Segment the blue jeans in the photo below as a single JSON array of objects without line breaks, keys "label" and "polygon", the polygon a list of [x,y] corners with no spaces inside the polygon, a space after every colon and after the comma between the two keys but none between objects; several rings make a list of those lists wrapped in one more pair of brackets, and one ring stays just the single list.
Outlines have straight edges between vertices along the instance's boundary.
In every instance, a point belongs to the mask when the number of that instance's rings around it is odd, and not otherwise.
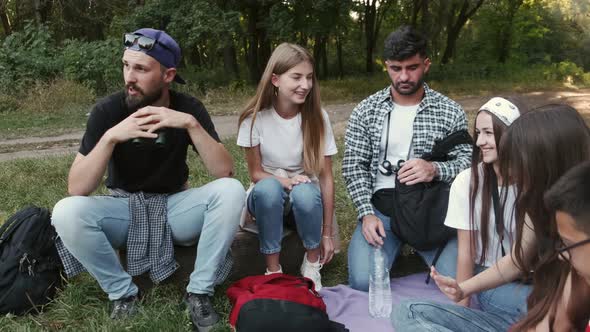
[{"label": "blue jeans", "polygon": [[[511,282],[492,289],[481,292],[476,295],[477,299],[482,310],[486,312],[491,312],[503,315],[507,315],[516,319],[524,317],[527,312],[527,299],[532,289],[532,285],[529,285],[518,282]],[[486,269],[486,267],[480,266],[476,266],[476,275]]]},{"label": "blue jeans", "polygon": [[[349,284],[351,288],[363,291],[368,291],[369,287],[369,278],[371,250],[373,248],[366,240],[362,233],[362,221],[359,220],[356,228],[354,232],[348,248],[348,260]],[[375,214],[383,223],[386,235],[384,239],[384,248],[388,261],[390,270],[399,254],[402,243],[391,231],[390,218],[384,215],[374,208]],[[445,248],[442,252],[436,264],[437,270],[442,274],[454,277],[456,275],[457,253],[457,241],[455,237],[447,243]],[[424,260],[427,265],[430,266],[436,253],[436,249],[427,251],[417,251]]]},{"label": "blue jeans", "polygon": [[[398,331],[481,331],[505,331],[526,314],[527,310],[526,300],[531,290],[531,286],[516,282],[512,282],[493,289],[478,293],[477,297],[481,310],[467,308],[453,304],[443,304],[435,302],[416,300],[406,300],[396,307],[392,315],[392,323]],[[483,271],[485,267],[477,266],[476,273]]]},{"label": "blue jeans", "polygon": [[396,331],[409,331],[470,332],[483,331],[487,332],[506,331],[517,321],[507,315],[482,311],[468,308],[453,304],[446,304],[435,302],[415,300],[409,300],[401,303],[395,307],[391,317],[393,325]]},{"label": "blue jeans", "polygon": [[262,254],[272,254],[280,252],[283,228],[285,201],[289,199],[298,234],[307,250],[318,248],[320,244],[323,218],[323,208],[321,195],[318,185],[311,183],[302,183],[294,186],[288,194],[276,178],[268,177],[257,182],[248,197],[247,202],[248,210],[255,218],[259,230],[260,250]]},{"label": "blue jeans", "polygon": [[[129,222],[129,213],[128,198],[118,198],[106,196],[73,196],[60,200],[53,209],[52,223],[65,246],[97,281],[111,300],[136,295],[138,290],[131,277],[123,268],[115,249],[126,247]],[[238,227],[239,220],[245,197],[244,188],[239,181],[229,178],[221,178],[198,188],[193,188],[168,196],[167,217],[171,230],[174,244],[185,246],[192,246],[198,242],[195,268],[190,277],[187,292],[212,295],[216,271],[230,247]]]}]

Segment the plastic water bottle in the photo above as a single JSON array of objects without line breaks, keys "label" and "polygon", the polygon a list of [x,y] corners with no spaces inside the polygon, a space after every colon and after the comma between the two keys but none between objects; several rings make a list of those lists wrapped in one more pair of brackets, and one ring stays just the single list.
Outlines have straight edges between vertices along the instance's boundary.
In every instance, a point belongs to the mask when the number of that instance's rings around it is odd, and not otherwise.
[{"label": "plastic water bottle", "polygon": [[369,312],[372,317],[377,318],[389,318],[392,310],[392,298],[390,284],[389,270],[386,264],[386,259],[384,251],[382,247],[373,247],[371,260],[369,284]]}]

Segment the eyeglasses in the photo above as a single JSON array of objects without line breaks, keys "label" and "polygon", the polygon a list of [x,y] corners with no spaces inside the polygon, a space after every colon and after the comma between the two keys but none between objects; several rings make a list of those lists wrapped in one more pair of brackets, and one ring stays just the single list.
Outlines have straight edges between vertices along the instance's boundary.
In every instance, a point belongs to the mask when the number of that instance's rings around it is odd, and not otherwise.
[{"label": "eyeglasses", "polygon": [[556,253],[563,259],[567,261],[569,261],[569,250],[570,250],[577,247],[590,243],[590,238],[586,239],[566,246],[563,242],[562,240],[559,242],[555,249]]},{"label": "eyeglasses", "polygon": [[123,39],[123,45],[127,48],[129,48],[136,44],[141,49],[148,51],[153,48],[155,44],[158,44],[170,52],[173,56],[176,63],[176,55],[169,47],[155,39],[145,36],[126,33]]}]

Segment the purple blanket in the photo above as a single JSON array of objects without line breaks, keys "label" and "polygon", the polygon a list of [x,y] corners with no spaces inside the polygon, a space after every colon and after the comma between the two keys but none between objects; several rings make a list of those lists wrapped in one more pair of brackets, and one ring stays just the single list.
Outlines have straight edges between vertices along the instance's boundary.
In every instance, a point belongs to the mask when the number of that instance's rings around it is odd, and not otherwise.
[{"label": "purple blanket", "polygon": [[[324,287],[320,292],[327,307],[327,312],[331,320],[339,322],[343,324],[352,332],[359,331],[390,332],[394,331],[389,319],[375,319],[370,316],[368,310],[368,293],[354,290],[347,286],[343,285],[339,285],[334,287]],[[425,299],[449,303],[452,303],[446,296],[439,291],[435,283],[432,280],[429,285],[425,284],[426,273],[419,273],[404,277],[392,279],[391,281],[393,304],[394,308],[402,299],[412,298]]]}]

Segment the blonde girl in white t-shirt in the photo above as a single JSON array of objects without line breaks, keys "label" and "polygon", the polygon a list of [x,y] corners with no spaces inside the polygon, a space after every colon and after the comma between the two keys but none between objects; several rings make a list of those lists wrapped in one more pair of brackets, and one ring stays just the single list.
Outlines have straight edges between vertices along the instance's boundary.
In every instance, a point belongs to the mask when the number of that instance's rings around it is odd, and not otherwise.
[{"label": "blonde girl in white t-shirt", "polygon": [[[526,109],[518,100],[495,97],[484,104],[477,113],[474,129],[474,142],[471,168],[463,171],[455,179],[451,187],[445,225],[457,229],[458,237],[458,251],[456,281],[460,283],[492,266],[505,255],[512,252],[515,230],[514,207],[516,196],[515,188],[511,186],[503,186],[508,189],[502,190],[503,180],[500,175],[500,164],[498,149],[501,136],[511,123],[519,117]],[[444,327],[454,331],[475,331],[491,329],[504,330],[526,314],[526,299],[532,287],[518,282],[513,282],[476,294],[477,302],[481,310],[464,309],[452,304],[438,304],[426,302],[409,302],[401,304],[395,313],[394,326],[400,330],[412,330],[428,326],[432,328]],[[464,307],[470,307],[470,297],[457,303]],[[423,319],[418,323],[416,319],[405,319],[419,314]],[[498,206],[494,206],[494,190],[496,190]],[[501,216],[498,220],[496,209]]]},{"label": "blonde girl in white t-shirt", "polygon": [[334,206],[334,185],[331,156],[338,153],[327,113],[321,110],[319,88],[314,72],[314,62],[310,53],[299,45],[284,43],[276,48],[270,58],[257,88],[256,94],[249,102],[240,116],[237,144],[245,148],[250,178],[254,185],[247,199],[248,211],[255,217],[259,232],[260,250],[265,256],[266,274],[282,272],[279,258],[283,228],[284,216],[292,214],[299,235],[306,250],[301,267],[301,274],[313,280],[318,291],[321,287],[320,268],[332,259],[334,252],[332,229]]}]

